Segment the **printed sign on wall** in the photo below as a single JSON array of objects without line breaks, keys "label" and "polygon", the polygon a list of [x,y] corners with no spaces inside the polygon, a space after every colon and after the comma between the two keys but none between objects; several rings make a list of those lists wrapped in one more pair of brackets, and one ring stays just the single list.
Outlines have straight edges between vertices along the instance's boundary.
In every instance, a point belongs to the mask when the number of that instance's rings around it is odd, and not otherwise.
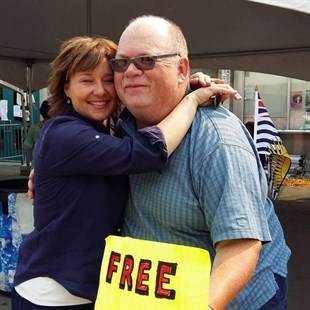
[{"label": "printed sign on wall", "polygon": [[290,102],[290,108],[295,110],[299,110],[302,109],[303,103],[303,92],[301,91],[291,91]]}]

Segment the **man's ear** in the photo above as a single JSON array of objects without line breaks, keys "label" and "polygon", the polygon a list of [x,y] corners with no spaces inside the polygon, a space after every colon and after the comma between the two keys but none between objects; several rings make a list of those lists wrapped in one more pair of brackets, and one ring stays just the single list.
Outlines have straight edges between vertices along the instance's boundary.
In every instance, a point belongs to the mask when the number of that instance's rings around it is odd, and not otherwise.
[{"label": "man's ear", "polygon": [[180,81],[181,82],[188,81],[190,69],[189,64],[189,59],[187,58],[181,58],[178,69],[178,77]]}]

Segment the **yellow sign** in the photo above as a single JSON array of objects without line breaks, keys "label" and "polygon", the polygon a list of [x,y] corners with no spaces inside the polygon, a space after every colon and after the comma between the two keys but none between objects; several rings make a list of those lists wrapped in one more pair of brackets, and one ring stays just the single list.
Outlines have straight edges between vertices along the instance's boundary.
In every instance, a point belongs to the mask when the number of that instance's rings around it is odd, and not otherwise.
[{"label": "yellow sign", "polygon": [[95,310],[142,309],[162,310],[169,309],[187,310],[192,309],[199,310],[208,308],[208,297],[209,279],[211,264],[208,251],[203,249],[185,246],[141,240],[125,237],[109,236],[106,240],[106,244],[103,261],[101,266],[100,283],[95,308]]}]

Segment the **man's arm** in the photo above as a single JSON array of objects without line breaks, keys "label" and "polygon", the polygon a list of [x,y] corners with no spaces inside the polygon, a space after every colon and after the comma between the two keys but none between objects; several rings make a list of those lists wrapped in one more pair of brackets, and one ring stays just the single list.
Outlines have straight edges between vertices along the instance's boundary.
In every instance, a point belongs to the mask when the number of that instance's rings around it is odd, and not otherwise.
[{"label": "man's arm", "polygon": [[252,276],[259,258],[259,254],[262,246],[260,241],[253,239],[239,239],[237,240],[229,240],[218,242],[216,245],[216,253],[211,272],[210,280],[209,301],[209,309],[220,310],[224,309],[234,298],[248,282]]}]

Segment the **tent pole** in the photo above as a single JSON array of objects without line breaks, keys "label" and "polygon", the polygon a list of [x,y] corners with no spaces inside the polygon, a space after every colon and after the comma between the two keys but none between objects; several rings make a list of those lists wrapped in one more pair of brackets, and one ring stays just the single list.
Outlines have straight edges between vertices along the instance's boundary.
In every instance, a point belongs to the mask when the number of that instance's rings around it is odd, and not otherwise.
[{"label": "tent pole", "polygon": [[87,0],[86,4],[87,6],[86,11],[87,17],[86,15],[87,27],[87,35],[90,36],[92,35],[91,22],[91,0]]},{"label": "tent pole", "polygon": [[[31,78],[32,74],[32,62],[28,60],[27,65],[26,71],[27,89],[27,94],[26,96],[30,114],[30,125],[34,124],[33,123],[33,111],[32,92]],[[24,134],[24,138],[25,138],[28,132],[27,116],[26,114],[25,103],[23,100],[22,108],[23,120]],[[27,171],[29,174],[30,170],[30,162],[26,155],[26,163]]]},{"label": "tent pole", "polygon": [[28,98],[28,104],[30,115],[30,124],[33,124],[33,110],[32,93],[32,87],[31,83],[32,71],[32,62],[28,61],[30,62],[27,62],[27,74],[26,78],[27,84],[27,92],[29,97]]}]

